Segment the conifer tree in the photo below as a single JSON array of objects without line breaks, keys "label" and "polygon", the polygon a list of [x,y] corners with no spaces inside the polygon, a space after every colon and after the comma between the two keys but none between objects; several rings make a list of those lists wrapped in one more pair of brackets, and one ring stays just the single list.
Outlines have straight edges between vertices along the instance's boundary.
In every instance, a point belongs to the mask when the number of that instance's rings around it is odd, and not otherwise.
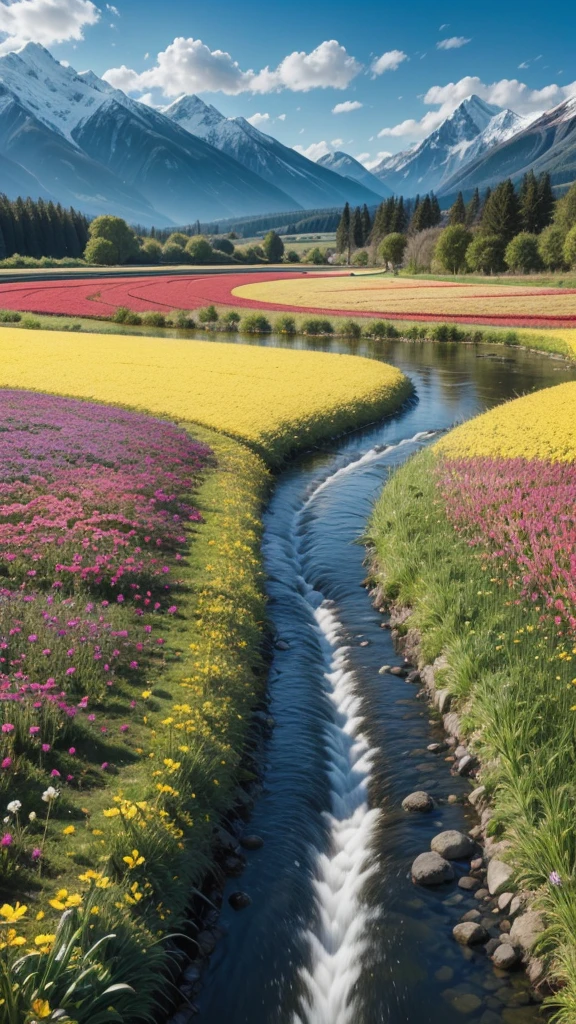
[{"label": "conifer tree", "polygon": [[469,227],[473,226],[476,222],[480,212],[480,198],[479,189],[476,188],[466,207],[466,226]]},{"label": "conifer tree", "polygon": [[453,225],[457,224],[466,225],[466,208],[461,190],[458,194],[456,199],[449,212],[449,224]]},{"label": "conifer tree", "polygon": [[394,233],[404,233],[407,228],[407,217],[404,205],[404,201],[401,195],[395,203],[394,214],[391,230]]},{"label": "conifer tree", "polygon": [[442,214],[440,206],[436,195],[432,192],[430,195],[431,203],[432,227],[435,227],[441,224],[442,218]]},{"label": "conifer tree", "polygon": [[369,211],[367,206],[365,203],[362,210],[362,226],[363,240],[362,245],[366,245],[369,240],[372,224]]},{"label": "conifer tree", "polygon": [[539,226],[538,230],[542,230],[552,222],[555,206],[555,199],[551,183],[550,175],[547,171],[540,175],[538,182],[539,218]]},{"label": "conifer tree", "polygon": [[364,243],[364,239],[361,208],[357,206],[354,210],[351,221],[351,240],[353,247],[357,249],[362,247]]},{"label": "conifer tree", "polygon": [[348,201],[344,207],[336,233],[336,249],[338,253],[343,253],[350,250],[350,232],[351,228],[350,207]]},{"label": "conifer tree", "polygon": [[432,206],[430,196],[426,195],[423,200],[419,202],[414,211],[410,225],[410,230],[414,233],[424,230],[432,226]]},{"label": "conifer tree", "polygon": [[520,226],[524,232],[534,233],[539,230],[539,203],[538,184],[534,172],[531,170],[524,175],[520,188],[519,195],[519,204]]},{"label": "conifer tree", "polygon": [[519,231],[519,222],[520,224],[518,199],[511,179],[499,183],[486,201],[482,214],[481,227],[483,234],[500,236],[507,244]]}]

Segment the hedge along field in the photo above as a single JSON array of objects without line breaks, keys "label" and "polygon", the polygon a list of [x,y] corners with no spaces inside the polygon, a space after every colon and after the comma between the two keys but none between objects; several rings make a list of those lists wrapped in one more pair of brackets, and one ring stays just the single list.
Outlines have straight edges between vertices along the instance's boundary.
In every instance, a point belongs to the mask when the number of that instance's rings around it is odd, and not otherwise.
[{"label": "hedge along field", "polygon": [[568,383],[518,399],[468,422],[413,459],[393,476],[376,506],[368,537],[375,554],[375,572],[388,602],[413,608],[403,629],[416,628],[421,636],[421,660],[427,664],[443,653],[448,661],[440,681],[454,694],[469,743],[478,754],[483,767],[480,781],[487,787],[494,812],[488,828],[495,841],[506,840],[498,854],[515,868],[511,886],[530,891],[547,927],[534,951],[558,985],[550,999],[555,1021],[572,1024],[576,1013],[576,846],[574,819],[576,756],[576,444],[575,422],[576,384]]},{"label": "hedge along field", "polygon": [[190,420],[226,433],[249,444],[271,465],[278,465],[290,451],[379,417],[395,409],[411,393],[412,385],[398,369],[379,362],[352,356],[184,340],[87,334],[77,337],[67,333],[3,329],[0,386],[29,388],[124,405],[162,415]]},{"label": "hedge along field", "polygon": [[520,287],[515,291],[511,287],[486,284],[478,285],[371,275],[348,276],[332,279],[326,276],[310,279],[274,280],[243,283],[233,288],[234,299],[259,301],[273,307],[327,314],[351,312],[359,316],[385,316],[391,319],[437,320],[522,327],[576,327],[576,290]]}]

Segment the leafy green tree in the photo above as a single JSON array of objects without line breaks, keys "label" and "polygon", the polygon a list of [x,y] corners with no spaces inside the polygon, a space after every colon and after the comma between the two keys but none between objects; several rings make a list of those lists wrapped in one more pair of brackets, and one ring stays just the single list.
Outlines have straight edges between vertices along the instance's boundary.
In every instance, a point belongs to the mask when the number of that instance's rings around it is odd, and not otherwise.
[{"label": "leafy green tree", "polygon": [[229,238],[223,237],[225,238],[216,238],[212,240],[212,248],[216,250],[221,251],[229,255],[233,255],[235,250],[233,242]]},{"label": "leafy green tree", "polygon": [[505,243],[500,235],[494,235],[476,234],[466,252],[466,262],[470,270],[487,274],[499,273],[505,269],[504,258]]},{"label": "leafy green tree", "polygon": [[141,257],[144,262],[148,264],[160,264],[162,257],[162,245],[154,238],[150,237],[144,241],[141,247]]},{"label": "leafy green tree", "polygon": [[84,257],[87,263],[97,265],[101,265],[110,266],[118,264],[118,254],[114,243],[108,239],[100,236],[93,236],[88,241],[84,253]]},{"label": "leafy green tree", "polygon": [[350,208],[349,203],[346,203],[343,210],[336,232],[336,249],[338,253],[342,253],[349,252],[350,246],[350,235],[351,225]]},{"label": "leafy green tree", "polygon": [[445,228],[438,240],[435,250],[435,257],[443,268],[454,274],[466,269],[466,253],[472,239],[471,233],[461,224],[455,224]]},{"label": "leafy green tree", "polygon": [[564,250],[564,234],[561,228],[555,224],[551,224],[543,230],[539,236],[538,245],[539,254],[543,264],[546,268],[553,271],[565,269]]},{"label": "leafy green tree", "polygon": [[458,224],[462,225],[466,225],[466,208],[465,206],[462,192],[460,191],[457,196],[456,200],[450,209],[448,217],[449,225],[454,225]]},{"label": "leafy green tree", "polygon": [[390,264],[395,272],[402,262],[407,243],[407,236],[399,232],[392,232],[385,237],[381,242],[378,249],[379,256],[386,265]]},{"label": "leafy green tree", "polygon": [[504,257],[507,265],[511,270],[527,273],[541,269],[542,265],[538,247],[538,237],[535,233],[525,232],[521,232],[512,239],[508,244],[506,248]]},{"label": "leafy green tree", "polygon": [[138,255],[138,243],[135,233],[122,218],[110,215],[103,215],[94,219],[91,223],[89,229],[90,238],[102,238],[108,240],[114,245],[117,255],[117,263],[124,264],[136,259]]},{"label": "leafy green tree", "polygon": [[166,240],[165,244],[173,244],[178,246],[183,249],[184,249],[190,237],[182,232],[172,232]]},{"label": "leafy green tree", "polygon": [[169,238],[162,248],[161,255],[161,259],[162,263],[171,264],[181,264],[190,261],[190,257],[184,248],[175,242],[171,242]]},{"label": "leafy green tree", "polygon": [[361,248],[364,243],[364,238],[362,220],[362,215],[360,207],[355,207],[351,220],[351,236],[352,244],[355,249]]},{"label": "leafy green tree", "polygon": [[574,182],[568,191],[557,201],[554,213],[554,224],[558,226],[566,235],[571,228],[576,224],[576,182]]},{"label": "leafy green tree", "polygon": [[482,233],[490,235],[501,235],[506,244],[519,232],[520,222],[518,200],[512,181],[508,179],[499,183],[486,201],[482,214],[481,225]]},{"label": "leafy green tree", "polygon": [[467,227],[472,227],[477,221],[480,211],[480,197],[478,188],[476,188],[466,207],[466,220],[465,222]]},{"label": "leafy green tree", "polygon": [[276,263],[281,262],[284,252],[284,244],[281,238],[274,230],[270,230],[265,237],[263,241],[263,248],[265,257],[269,263]]},{"label": "leafy green tree", "polygon": [[295,264],[300,262],[300,257],[299,253],[295,250],[287,250],[285,253],[285,260],[286,262]]},{"label": "leafy green tree", "polygon": [[186,243],[185,250],[190,263],[199,265],[212,263],[213,259],[213,252],[212,247],[206,238],[201,235],[190,236]]},{"label": "leafy green tree", "polygon": [[564,259],[570,269],[574,269],[576,266],[576,224],[570,230],[566,236],[563,249]]}]

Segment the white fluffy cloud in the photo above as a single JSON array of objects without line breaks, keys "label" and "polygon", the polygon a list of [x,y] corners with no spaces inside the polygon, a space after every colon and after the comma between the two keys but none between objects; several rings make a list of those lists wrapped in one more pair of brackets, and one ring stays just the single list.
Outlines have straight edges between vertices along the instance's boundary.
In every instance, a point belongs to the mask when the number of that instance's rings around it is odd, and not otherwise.
[{"label": "white fluffy cloud", "polygon": [[167,97],[174,97],[183,93],[220,91],[232,95],[248,91],[262,94],[286,89],[296,92],[305,92],[315,88],[346,88],[363,67],[335,40],[326,40],[309,53],[296,51],[286,56],[276,69],[265,68],[257,72],[253,70],[244,71],[228,52],[219,50],[212,50],[199,39],[177,37],[165,50],[158,53],[156,66],[139,73],[125,66],[109,69],[102,77],[115,87],[134,92],[158,89]]},{"label": "white fluffy cloud", "polygon": [[277,120],[281,121],[285,121],[286,119],[286,115],[287,114],[283,113],[279,115],[278,116]]},{"label": "white fluffy cloud", "polygon": [[0,34],[6,37],[0,43],[0,54],[16,49],[28,42],[36,42],[47,46],[71,40],[82,40],[84,27],[96,24],[100,17],[100,12],[91,0],[16,0],[11,3],[0,2]]},{"label": "white fluffy cloud", "polygon": [[488,102],[504,108],[510,108],[523,115],[535,115],[560,103],[576,95],[576,81],[564,86],[551,84],[540,89],[533,89],[516,79],[504,79],[488,84],[475,76],[467,76],[456,82],[441,86],[432,86],[423,97],[424,103],[439,109],[427,111],[421,119],[408,119],[394,126],[384,128],[378,133],[378,137],[405,137],[415,141],[424,138],[448,117],[464,99],[474,94]]},{"label": "white fluffy cloud", "polygon": [[397,69],[403,61],[408,59],[407,54],[401,50],[396,49],[384,53],[371,64],[371,70],[374,76],[378,76],[387,71],[393,71]]},{"label": "white fluffy cloud", "polygon": [[332,108],[332,113],[337,114],[348,113],[362,108],[363,104],[358,101],[352,101],[348,100],[337,104]]},{"label": "white fluffy cloud", "polygon": [[298,144],[293,148],[302,155],[313,161],[317,161],[323,156],[331,152],[332,152],[332,146],[326,141],[324,140],[317,143],[312,143],[306,148]]},{"label": "white fluffy cloud", "polygon": [[458,49],[471,42],[472,39],[461,36],[455,36],[441,40],[437,44],[437,49],[442,50]]},{"label": "white fluffy cloud", "polygon": [[261,113],[257,112],[245,119],[255,127],[259,128],[263,125],[270,124],[271,119],[269,113]]},{"label": "white fluffy cloud", "polygon": [[362,154],[357,159],[362,163],[363,163],[367,170],[371,170],[377,166],[384,159],[392,155],[390,151],[379,151],[372,159],[369,154]]}]

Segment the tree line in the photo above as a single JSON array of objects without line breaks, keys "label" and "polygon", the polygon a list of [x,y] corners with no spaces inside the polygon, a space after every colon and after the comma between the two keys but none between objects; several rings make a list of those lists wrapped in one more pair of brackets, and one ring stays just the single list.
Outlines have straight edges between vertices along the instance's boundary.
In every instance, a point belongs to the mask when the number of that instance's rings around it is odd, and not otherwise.
[{"label": "tree line", "polygon": [[88,239],[88,218],[72,208],[64,209],[59,203],[55,204],[51,201],[18,198],[12,201],[4,194],[0,194],[0,260],[16,255],[38,259],[45,257],[59,259],[67,257],[78,258],[82,256]]}]

